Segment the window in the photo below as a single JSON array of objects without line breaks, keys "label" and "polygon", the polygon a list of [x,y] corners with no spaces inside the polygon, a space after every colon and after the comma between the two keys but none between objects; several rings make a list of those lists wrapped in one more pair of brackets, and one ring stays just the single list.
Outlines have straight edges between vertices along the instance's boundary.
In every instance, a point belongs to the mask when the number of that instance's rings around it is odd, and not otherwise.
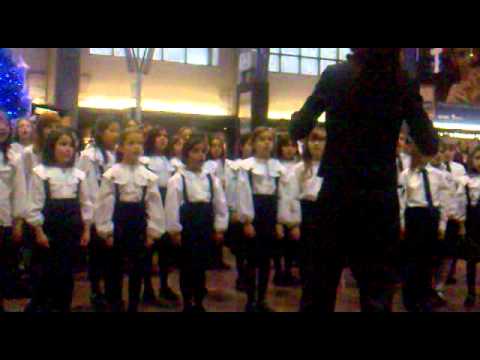
[{"label": "window", "polygon": [[343,61],[346,61],[347,56],[350,52],[350,48],[270,48],[269,71],[276,72],[317,76],[323,72],[327,66]]},{"label": "window", "polygon": [[[153,60],[160,61],[165,61],[204,66],[218,66],[219,60],[219,48],[155,48]],[[95,55],[125,57],[125,48],[90,48],[90,54]]]}]

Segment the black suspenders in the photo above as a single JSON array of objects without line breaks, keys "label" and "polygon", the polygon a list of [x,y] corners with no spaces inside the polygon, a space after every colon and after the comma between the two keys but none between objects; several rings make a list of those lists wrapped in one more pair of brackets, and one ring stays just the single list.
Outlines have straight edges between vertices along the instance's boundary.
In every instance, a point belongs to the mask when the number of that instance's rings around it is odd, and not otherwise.
[{"label": "black suspenders", "polygon": [[[251,189],[252,195],[254,195],[253,177],[253,172],[251,168],[248,172],[249,181]],[[279,183],[280,177],[276,177],[275,180],[275,185],[276,187],[275,192],[275,196],[278,197],[279,191]]]},{"label": "black suspenders", "polygon": [[[186,203],[190,203],[190,200],[189,200],[187,188],[185,176],[183,175],[181,175],[182,179],[183,189],[183,194],[184,200]],[[209,188],[211,196],[211,198],[210,202],[213,202],[214,196],[214,191],[213,180],[210,174],[207,175],[207,176],[209,183]]]},{"label": "black suspenders", "polygon": [[[114,185],[115,189],[115,202],[120,201],[120,195],[119,184],[115,183]],[[142,189],[142,196],[140,201],[141,203],[145,203],[147,188],[147,186],[143,186]]]},{"label": "black suspenders", "polygon": [[[45,196],[45,197],[47,201],[51,199],[51,191],[49,179],[48,178],[43,181]],[[77,187],[76,200],[79,201],[80,199],[81,184],[81,180],[78,181]]]},{"label": "black suspenders", "polygon": [[424,189],[426,197],[427,202],[430,209],[434,209],[432,195],[431,191],[430,182],[428,176],[427,171],[425,168],[421,170],[421,171],[423,179]]}]

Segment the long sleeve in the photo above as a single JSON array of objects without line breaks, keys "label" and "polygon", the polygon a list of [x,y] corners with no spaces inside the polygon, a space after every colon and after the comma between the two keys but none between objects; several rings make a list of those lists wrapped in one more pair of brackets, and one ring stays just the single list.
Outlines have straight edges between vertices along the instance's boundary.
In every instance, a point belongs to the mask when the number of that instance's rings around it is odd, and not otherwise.
[{"label": "long sleeve", "polygon": [[90,224],[93,222],[94,214],[94,206],[87,181],[86,177],[85,179],[81,181],[80,186],[80,195],[79,197],[81,209],[82,219],[85,224]]},{"label": "long sleeve", "polygon": [[28,195],[26,181],[23,165],[23,163],[19,158],[13,165],[14,173],[13,180],[12,203],[12,215],[13,219],[24,218],[27,210],[27,197]]},{"label": "long sleeve", "polygon": [[146,201],[147,217],[148,215],[147,226],[147,232],[155,238],[160,238],[165,232],[165,213],[160,193],[156,182],[151,182],[147,188]]},{"label": "long sleeve", "polygon": [[399,177],[398,180],[398,193],[399,201],[400,215],[400,223],[401,229],[405,229],[405,221],[406,199],[406,173],[402,172]]},{"label": "long sleeve", "polygon": [[177,233],[182,232],[183,228],[180,221],[180,208],[183,202],[182,193],[182,189],[179,188],[180,185],[178,181],[178,177],[174,175],[169,181],[167,185],[167,191],[165,203],[166,232],[171,233]]},{"label": "long sleeve", "polygon": [[312,94],[307,99],[300,111],[293,114],[290,124],[290,134],[295,141],[305,138],[312,130],[316,123],[316,119],[325,111],[326,105],[325,98],[327,94],[330,75],[329,68],[327,68],[323,73]]},{"label": "long sleeve", "polygon": [[214,227],[215,231],[221,232],[225,232],[228,228],[229,218],[228,206],[227,205],[226,196],[222,186],[220,178],[215,177],[213,183],[214,188],[213,190],[214,192],[213,203],[215,219],[214,222]]},{"label": "long sleeve", "polygon": [[85,173],[87,185],[89,190],[88,193],[90,197],[90,202],[95,203],[97,192],[98,194],[99,188],[98,181],[96,177],[96,172],[94,168],[93,164],[87,156],[83,155],[78,159],[77,167]]},{"label": "long sleeve", "polygon": [[299,197],[298,184],[297,179],[294,173],[293,174],[282,177],[279,183],[278,215],[277,222],[284,225],[289,226],[293,226],[301,224],[301,211]]},{"label": "long sleeve", "polygon": [[106,238],[113,235],[113,230],[114,226],[113,221],[113,215],[115,203],[114,189],[114,185],[111,179],[103,177],[99,192],[96,198],[95,207],[95,212],[94,216],[96,229],[101,238]]},{"label": "long sleeve", "polygon": [[419,91],[418,86],[411,84],[407,92],[403,106],[403,116],[410,128],[410,132],[415,143],[423,154],[433,156],[438,152],[439,140],[438,135],[434,127],[432,122],[429,118],[423,107],[423,99]]},{"label": "long sleeve", "polygon": [[440,209],[440,222],[439,227],[440,231],[444,232],[446,231],[447,223],[452,211],[452,186],[453,180],[450,182],[444,175],[441,179],[439,186],[439,191],[443,192],[441,197],[440,195],[440,202],[441,200]]},{"label": "long sleeve", "polygon": [[25,219],[30,225],[35,226],[41,226],[44,222],[44,218],[42,212],[45,205],[46,195],[45,196],[44,182],[42,178],[33,172],[32,174],[30,186],[28,197],[28,202]]},{"label": "long sleeve", "polygon": [[455,196],[456,200],[457,208],[458,220],[462,222],[466,221],[467,208],[468,204],[466,193],[466,186],[468,183],[468,177],[466,176],[461,179],[459,179],[459,184],[456,190]]},{"label": "long sleeve", "polygon": [[238,202],[238,212],[241,223],[245,223],[253,221],[255,216],[254,209],[252,191],[246,171],[242,170],[239,173],[237,188]]},{"label": "long sleeve", "polygon": [[230,211],[232,212],[236,212],[238,207],[237,200],[237,181],[238,183],[237,177],[233,170],[229,167],[227,166],[225,172],[226,188],[225,192],[226,194],[227,205]]}]

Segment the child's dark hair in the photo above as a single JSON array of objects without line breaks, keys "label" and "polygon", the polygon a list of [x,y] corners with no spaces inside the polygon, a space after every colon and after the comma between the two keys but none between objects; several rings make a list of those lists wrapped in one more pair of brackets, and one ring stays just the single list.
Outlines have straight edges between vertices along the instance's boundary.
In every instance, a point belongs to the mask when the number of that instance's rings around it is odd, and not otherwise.
[{"label": "child's dark hair", "polygon": [[222,149],[222,154],[220,157],[220,159],[225,160],[226,155],[225,152],[226,152],[225,145],[225,137],[221,135],[224,135],[222,134],[216,133],[210,138],[209,143],[209,147],[210,147],[208,155],[208,159],[212,159],[211,155],[210,150],[214,141],[220,141]]},{"label": "child's dark hair", "polygon": [[245,133],[247,134],[242,134],[240,138],[240,147],[242,147],[246,145],[247,143],[252,141],[252,133]]},{"label": "child's dark hair", "polygon": [[99,149],[105,161],[108,159],[106,150],[103,141],[103,136],[105,132],[111,125],[115,123],[121,125],[118,119],[112,116],[103,116],[98,118],[95,125],[94,134],[94,141],[95,147]]},{"label": "child's dark hair", "polygon": [[[154,127],[147,133],[147,137],[145,141],[144,150],[146,156],[151,156],[156,154],[155,143],[156,143],[156,139],[162,134],[166,134],[168,139],[168,133],[166,129],[162,127]],[[167,151],[164,152],[167,153]],[[168,144],[167,147],[168,149]]]},{"label": "child's dark hair", "polygon": [[42,152],[46,140],[43,135],[44,129],[53,125],[61,125],[61,118],[57,113],[53,112],[47,112],[41,114],[38,118],[35,129],[36,129],[36,141],[37,149]]},{"label": "child's dark hair", "polygon": [[175,156],[174,151],[174,146],[181,141],[183,142],[184,141],[182,137],[180,135],[176,134],[177,135],[174,135],[171,142],[169,142],[168,153],[170,157],[171,157]]},{"label": "child's dark hair", "polygon": [[203,144],[207,145],[208,144],[208,140],[205,135],[206,134],[198,133],[194,133],[184,145],[182,151],[182,162],[187,165],[188,156],[190,152],[193,148],[199,144]]},{"label": "child's dark hair", "polygon": [[3,154],[5,161],[9,161],[8,157],[8,153],[12,140],[12,130],[11,123],[8,118],[8,117],[5,112],[1,111],[0,112],[0,121],[3,121],[7,123],[9,128],[9,135],[5,142],[1,143],[0,146],[0,150]]},{"label": "child's dark hair", "polygon": [[[139,134],[144,135],[142,129],[139,127],[132,127],[125,129],[121,132],[119,140],[119,146],[124,145],[125,142],[128,137],[129,136],[133,134]],[[122,162],[123,158],[123,154],[121,151],[117,150],[116,155],[116,162],[118,163]]]},{"label": "child's dark hair", "polygon": [[286,147],[291,145],[296,146],[295,142],[293,140],[288,133],[282,133],[278,135],[277,142],[277,158],[282,160],[283,156],[283,147]]},{"label": "child's dark hair", "polygon": [[480,174],[480,172],[476,169],[475,168],[473,163],[474,157],[476,153],[480,152],[480,145],[477,145],[470,153],[468,157],[467,164],[467,166],[469,173],[477,175]]},{"label": "child's dark hair", "polygon": [[77,152],[78,148],[76,140],[74,134],[72,130],[68,128],[60,128],[50,132],[44,144],[42,151],[42,163],[46,166],[56,166],[57,162],[55,158],[55,147],[57,143],[62,136],[67,136],[71,139],[74,150],[74,154],[68,164],[66,164],[66,167],[73,167],[75,162],[75,155]]}]

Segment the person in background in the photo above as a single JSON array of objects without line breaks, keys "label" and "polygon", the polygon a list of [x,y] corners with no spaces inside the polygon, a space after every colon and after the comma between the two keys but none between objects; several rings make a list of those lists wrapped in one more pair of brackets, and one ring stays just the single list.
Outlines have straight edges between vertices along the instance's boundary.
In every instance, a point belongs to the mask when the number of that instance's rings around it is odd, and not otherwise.
[{"label": "person in background", "polygon": [[21,118],[16,123],[16,128],[14,138],[14,142],[11,144],[11,148],[20,158],[25,148],[33,143],[33,126],[32,121],[26,118]]},{"label": "person in background", "polygon": [[17,286],[19,278],[18,272],[19,256],[19,247],[22,240],[23,232],[23,221],[26,203],[27,189],[21,162],[18,157],[14,156],[10,150],[11,142],[11,130],[10,123],[5,113],[0,112],[0,206],[2,210],[0,213],[0,313],[4,312],[4,298],[9,297]]},{"label": "person in background", "polygon": [[433,286],[434,258],[437,254],[440,240],[444,238],[446,226],[446,208],[443,200],[442,193],[449,190],[449,186],[442,171],[428,165],[429,158],[421,154],[417,147],[413,146],[411,167],[403,171],[399,180],[399,184],[404,187],[405,201],[404,219],[403,223],[405,227],[401,230],[404,235],[403,243],[404,247],[403,292],[403,303],[408,312],[432,312],[432,297],[435,292]]},{"label": "person in background", "polygon": [[[454,181],[457,184],[460,178],[464,177],[466,173],[465,167],[461,164],[454,161],[454,157],[456,153],[457,146],[454,142],[450,141],[449,142],[445,141],[441,146],[440,150],[443,154],[444,166],[446,171],[452,175]],[[452,218],[448,221],[446,235],[446,242],[453,244],[458,243],[460,234],[459,233],[460,228],[459,226],[459,222]],[[454,259],[449,270],[447,284],[452,285],[457,282],[455,277],[456,273],[457,263],[456,259]]]},{"label": "person in background", "polygon": [[204,136],[200,134],[193,134],[183,148],[183,162],[186,166],[180,170],[168,181],[166,201],[166,227],[175,244],[181,248],[180,271],[180,284],[183,300],[184,312],[205,312],[203,301],[207,293],[206,282],[206,271],[211,259],[213,248],[223,241],[224,235],[228,225],[228,211],[225,194],[220,180],[213,175],[205,172],[203,168],[207,152],[207,143]]},{"label": "person in background", "polygon": [[[225,154],[226,147],[224,137],[217,134],[210,138],[208,152],[207,160],[204,165],[204,169],[207,173],[214,174],[221,182],[223,188],[226,189],[226,179],[225,175],[226,171],[226,152]],[[215,250],[210,268],[212,270],[230,270],[231,268],[224,260],[223,243],[216,245]]]},{"label": "person in background", "polygon": [[[105,116],[98,119],[95,126],[94,143],[81,153],[77,166],[81,170],[85,172],[89,188],[89,194],[91,198],[91,202],[95,203],[97,195],[98,195],[103,174],[113,166],[116,162],[115,153],[120,131],[120,125],[118,120],[114,117]],[[104,240],[100,238],[95,225],[91,227],[91,239],[88,249],[88,271],[91,291],[90,300],[94,309],[98,311],[104,311],[106,307],[106,300],[101,285],[102,280],[105,280],[106,268],[106,248]]]},{"label": "person in background", "polygon": [[193,128],[189,127],[183,127],[178,130],[177,135],[183,139],[184,143],[186,143],[192,135],[193,133]]},{"label": "person in background", "polygon": [[247,288],[247,299],[246,312],[269,312],[273,311],[267,304],[266,298],[270,275],[270,264],[275,242],[284,239],[284,224],[279,223],[280,205],[279,200],[282,196],[280,182],[286,182],[286,170],[277,159],[272,158],[275,140],[275,133],[273,129],[258,126],[253,133],[252,137],[253,157],[242,161],[238,182],[238,210],[240,221],[243,225],[247,253],[246,258],[245,277]]},{"label": "person in background", "polygon": [[129,261],[128,304],[128,312],[138,312],[142,282],[144,278],[146,253],[154,244],[155,239],[161,238],[165,231],[165,214],[161,196],[157,184],[157,176],[146,168],[140,161],[143,151],[144,142],[142,129],[137,128],[130,128],[121,133],[117,154],[117,163],[104,173],[96,203],[95,221],[98,234],[106,243],[108,250],[106,271],[106,297],[110,310],[116,312],[122,312],[124,308],[122,298],[124,268],[123,267],[125,258]]},{"label": "person in background", "polygon": [[42,164],[33,169],[32,180],[28,198],[26,220],[34,228],[36,239],[32,259],[34,279],[32,301],[28,309],[36,311],[47,311],[70,312],[74,290],[73,263],[80,246],[86,248],[90,239],[90,228],[93,217],[93,208],[86,178],[85,173],[74,167],[76,142],[72,133],[64,129],[50,131],[43,148]]},{"label": "person in background", "polygon": [[[180,298],[172,289],[169,285],[169,276],[171,272],[171,268],[178,262],[178,252],[167,232],[166,232],[152,250],[147,253],[146,267],[144,283],[143,301],[149,303],[156,303],[156,297],[152,282],[153,260],[154,251],[158,251],[159,280],[160,278],[159,298],[166,302],[177,302]],[[157,175],[158,179],[157,183],[164,205],[166,200],[167,186],[169,180],[176,170],[167,157],[168,153],[169,141],[168,134],[165,128],[152,128],[147,135],[145,146],[145,157],[141,158],[141,162],[151,171]]]},{"label": "person in background", "polygon": [[184,165],[181,159],[182,159],[182,155],[183,147],[185,143],[184,139],[180,136],[179,135],[175,135],[172,140],[170,144],[170,147],[168,153],[169,153],[171,165],[175,168],[175,172],[184,167]]},{"label": "person in background", "polygon": [[[285,231],[288,229],[283,229],[286,234],[284,239],[275,243],[275,249],[273,259],[275,270],[275,274],[272,282],[277,286],[292,286],[297,285],[298,281],[294,276],[292,271],[293,267],[294,259],[297,259],[298,251],[298,238],[296,241],[290,237],[290,233]],[[277,157],[280,162],[285,168],[287,177],[293,174],[293,170],[298,162],[298,147],[288,134],[279,134],[277,141]],[[284,260],[284,264],[282,266],[282,260]]]},{"label": "person in background", "polygon": [[462,220],[464,220],[464,226],[461,232],[465,235],[465,239],[459,251],[460,258],[467,260],[467,270],[466,274],[467,282],[467,295],[464,302],[464,306],[468,308],[475,306],[477,295],[476,293],[477,265],[480,260],[480,165],[480,146],[477,145],[470,154],[468,170],[468,175],[460,179],[460,185],[457,190],[457,194],[460,200],[460,211],[462,215]]},{"label": "person in background", "polygon": [[460,104],[474,106],[480,106],[480,57],[477,49],[471,48],[451,48],[448,50],[454,67],[458,76],[456,83],[450,88],[446,102],[450,104]]},{"label": "person in background", "polygon": [[229,215],[230,222],[226,236],[225,244],[229,247],[236,260],[237,277],[236,282],[236,289],[239,291],[246,291],[246,277],[245,273],[246,263],[246,240],[243,233],[243,226],[240,221],[238,206],[239,201],[237,188],[240,169],[242,161],[252,156],[252,133],[244,134],[240,137],[240,158],[234,161],[227,160],[225,172],[226,184],[226,191],[227,203],[229,210]]}]

